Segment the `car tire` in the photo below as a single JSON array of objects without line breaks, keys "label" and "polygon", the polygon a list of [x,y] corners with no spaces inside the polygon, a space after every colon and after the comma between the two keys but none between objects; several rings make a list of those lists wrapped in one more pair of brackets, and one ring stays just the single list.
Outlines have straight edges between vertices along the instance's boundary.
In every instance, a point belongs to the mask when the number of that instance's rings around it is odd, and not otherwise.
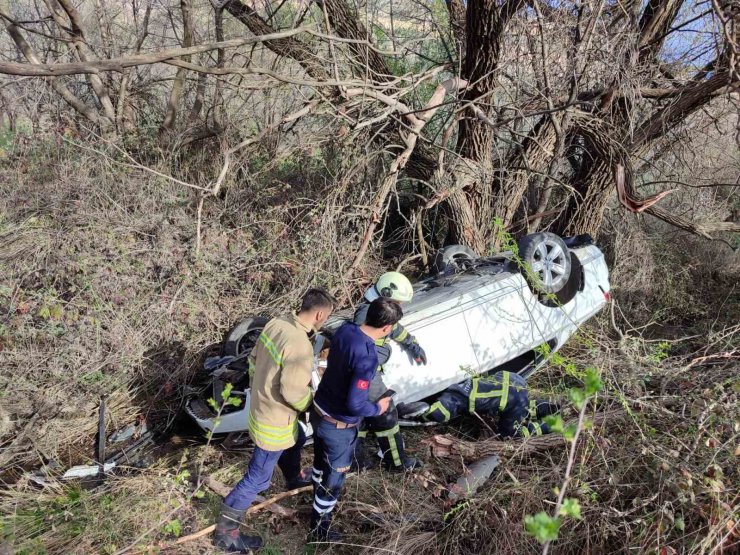
[{"label": "car tire", "polygon": [[531,289],[538,294],[556,294],[565,287],[569,279],[571,270],[571,261],[570,252],[562,239],[554,233],[546,232],[525,235],[518,243],[518,264]]},{"label": "car tire", "polygon": [[551,295],[541,296],[541,302],[547,306],[552,307],[562,306],[573,300],[578,292],[583,290],[584,284],[584,274],[582,265],[575,253],[571,252],[570,255],[571,265],[570,274],[567,282],[558,292]]},{"label": "car tire", "polygon": [[[223,342],[221,350],[221,356],[240,356],[251,351],[256,343],[258,338],[268,321],[268,318],[258,317],[250,317],[241,321],[228,332]],[[235,369],[247,369],[247,363],[246,358],[231,364]]]},{"label": "car tire", "polygon": [[449,245],[439,250],[436,255],[433,264],[432,270],[434,274],[453,272],[462,269],[465,262],[471,262],[479,257],[472,248],[462,245]]}]

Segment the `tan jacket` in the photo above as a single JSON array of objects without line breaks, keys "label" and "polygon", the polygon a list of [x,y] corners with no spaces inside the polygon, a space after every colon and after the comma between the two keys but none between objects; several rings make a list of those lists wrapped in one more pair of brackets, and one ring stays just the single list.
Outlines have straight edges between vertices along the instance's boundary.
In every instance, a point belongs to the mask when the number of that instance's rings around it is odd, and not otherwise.
[{"label": "tan jacket", "polygon": [[275,451],[289,448],[295,444],[297,436],[297,415],[307,409],[313,399],[310,386],[313,358],[313,349],[307,334],[312,330],[300,322],[296,315],[273,318],[268,322],[250,356],[250,369],[254,371],[251,381],[251,396],[249,420],[249,428],[250,434],[256,445],[268,451]]}]

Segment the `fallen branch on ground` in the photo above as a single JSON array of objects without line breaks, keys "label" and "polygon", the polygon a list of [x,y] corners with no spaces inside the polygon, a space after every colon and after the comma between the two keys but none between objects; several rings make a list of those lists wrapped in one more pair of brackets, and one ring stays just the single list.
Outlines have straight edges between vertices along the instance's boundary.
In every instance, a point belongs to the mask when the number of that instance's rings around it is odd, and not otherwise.
[{"label": "fallen branch on ground", "polygon": [[[252,514],[264,508],[285,516],[295,516],[295,511],[281,507],[279,512],[273,509],[278,501],[301,493],[311,491],[314,487],[310,485],[299,488],[283,492],[252,506],[246,511],[245,516]],[[216,524],[207,527],[195,533],[180,538],[171,545],[180,545],[198,539],[209,534],[215,530]],[[205,478],[204,483],[211,489],[220,494],[225,486],[210,478]],[[217,487],[219,491],[215,491]]]},{"label": "fallen branch on ground", "polygon": [[[560,435],[552,434],[515,440],[500,440],[495,438],[478,441],[468,441],[456,438],[448,434],[434,436],[421,442],[429,446],[431,454],[437,457],[462,457],[466,462],[470,462],[494,455],[505,456],[509,457],[518,454],[543,452],[549,450],[567,447],[567,441]],[[615,420],[624,416],[625,412],[621,410],[612,410],[595,414],[592,418],[593,425],[603,424],[611,420]]]},{"label": "fallen branch on ground", "polygon": [[[251,514],[256,511],[265,508],[271,512],[280,516],[288,518],[294,518],[296,514],[295,510],[286,508],[276,503],[277,501],[308,490],[312,486],[287,491],[268,499],[260,495],[255,496],[255,500],[258,504],[249,508],[246,514]],[[231,488],[209,476],[203,477],[203,484],[214,492],[222,497],[226,497],[231,490]]]}]

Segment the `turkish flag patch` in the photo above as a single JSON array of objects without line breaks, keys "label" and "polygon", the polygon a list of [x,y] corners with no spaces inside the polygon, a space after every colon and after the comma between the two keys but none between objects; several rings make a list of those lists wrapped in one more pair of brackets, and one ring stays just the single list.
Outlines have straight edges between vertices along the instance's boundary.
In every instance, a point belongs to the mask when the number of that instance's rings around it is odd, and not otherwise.
[{"label": "turkish flag patch", "polygon": [[366,380],[358,380],[357,384],[357,388],[361,390],[368,390],[370,382]]}]

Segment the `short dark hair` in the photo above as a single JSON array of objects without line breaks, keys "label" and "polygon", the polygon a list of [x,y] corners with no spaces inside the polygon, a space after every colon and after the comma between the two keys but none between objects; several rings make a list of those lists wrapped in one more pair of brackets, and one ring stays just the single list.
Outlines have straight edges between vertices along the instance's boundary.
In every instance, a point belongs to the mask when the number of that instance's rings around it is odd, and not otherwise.
[{"label": "short dark hair", "polygon": [[374,328],[381,328],[388,325],[394,325],[402,318],[403,314],[400,304],[388,298],[380,297],[371,302],[367,313],[366,320],[367,325]]},{"label": "short dark hair", "polygon": [[300,307],[299,312],[306,312],[316,310],[323,308],[333,309],[337,304],[335,299],[324,287],[311,287],[303,296]]}]

